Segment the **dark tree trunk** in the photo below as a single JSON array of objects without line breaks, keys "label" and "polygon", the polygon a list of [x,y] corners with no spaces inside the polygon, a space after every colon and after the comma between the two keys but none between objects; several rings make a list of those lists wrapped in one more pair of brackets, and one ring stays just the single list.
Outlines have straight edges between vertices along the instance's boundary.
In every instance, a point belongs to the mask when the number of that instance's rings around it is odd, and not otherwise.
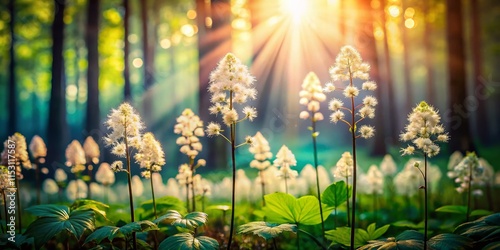
[{"label": "dark tree trunk", "polygon": [[434,60],[433,56],[435,52],[434,53],[433,46],[431,40],[432,30],[432,26],[427,19],[428,14],[432,8],[432,0],[423,0],[424,24],[425,22],[424,35],[425,57],[425,61],[427,73],[426,86],[427,86],[426,91],[427,102],[436,105],[436,101],[434,84],[434,66],[433,62]]},{"label": "dark tree trunk", "polygon": [[10,33],[11,39],[9,55],[10,55],[9,69],[8,96],[8,129],[8,134],[10,135],[14,134],[17,130],[17,111],[18,113],[17,104],[16,78],[15,69],[15,39],[14,29],[15,21],[15,17],[14,0],[10,0],[8,4],[8,8],[10,16]]},{"label": "dark tree trunk", "polygon": [[[403,52],[404,77],[404,82],[406,90],[405,99],[406,100],[405,105],[405,113],[410,113],[414,105],[413,98],[413,89],[411,77],[410,62],[410,42],[409,42],[407,29],[405,25],[405,19],[404,14],[401,14],[402,20],[401,28],[402,34],[402,41],[404,49]],[[406,8],[405,0],[401,0],[402,8],[402,13],[404,13]]]},{"label": "dark tree trunk", "polygon": [[466,97],[466,83],[465,54],[463,32],[462,3],[452,0],[447,0],[446,3],[447,18],[446,16],[447,27],[446,31],[448,47],[448,67],[449,89],[449,110],[452,110],[452,114],[449,133],[451,138],[450,145],[450,151],[458,150],[462,152],[475,150],[470,133],[469,119],[470,113],[464,105],[464,101]]},{"label": "dark tree trunk", "polygon": [[94,140],[99,141],[100,116],[99,99],[99,85],[98,81],[99,77],[99,66],[98,43],[98,30],[100,13],[99,8],[99,0],[88,0],[87,21],[85,39],[88,53],[87,84],[88,95],[86,115],[86,130],[89,135],[93,136]]},{"label": "dark tree trunk", "polygon": [[479,0],[471,0],[471,32],[472,32],[471,39],[471,48],[473,60],[473,71],[474,93],[475,97],[477,98],[478,104],[476,116],[476,129],[479,140],[484,144],[487,145],[491,144],[491,138],[489,128],[490,126],[487,111],[487,100],[489,93],[485,90],[483,74],[483,68],[481,40],[481,31],[479,5]]},{"label": "dark tree trunk", "polygon": [[387,101],[381,100],[381,104],[386,102],[388,107],[388,114],[391,114],[386,118],[390,126],[389,127],[390,135],[392,144],[396,144],[398,141],[399,122],[396,115],[397,113],[395,101],[394,88],[394,83],[392,79],[392,70],[390,52],[388,38],[388,31],[386,25],[386,15],[385,11],[387,0],[381,0],[381,25],[383,29],[384,33],[384,39],[383,43],[384,47],[385,68],[384,77],[384,84],[380,84],[379,87],[380,89],[383,85],[387,85]]},{"label": "dark tree trunk", "polygon": [[142,39],[143,41],[143,56],[144,60],[143,64],[144,72],[144,87],[145,93],[143,101],[143,116],[146,121],[150,121],[151,117],[152,101],[152,95],[151,88],[154,82],[154,71],[155,73],[154,64],[154,58],[155,38],[153,32],[151,32],[150,27],[148,20],[148,1],[145,0],[140,1],[141,15],[141,24],[143,35]]},{"label": "dark tree trunk", "polygon": [[[378,100],[383,100],[381,87],[380,89],[381,81],[379,67],[378,56],[377,52],[373,26],[375,20],[373,15],[377,12],[371,8],[371,0],[358,0],[358,8],[360,15],[357,22],[360,30],[357,33],[357,46],[360,51],[362,56],[370,65],[370,78],[379,84],[379,86],[375,91],[375,95]],[[385,146],[384,115],[382,105],[378,105],[374,123],[376,130],[374,144],[371,150],[371,154],[376,155],[385,155],[387,151]]]},{"label": "dark tree trunk", "polygon": [[130,43],[128,42],[129,30],[129,19],[130,13],[129,0],[123,0],[124,14],[124,69],[124,100],[128,102],[132,100],[131,90],[130,77],[129,59],[130,47]]},{"label": "dark tree trunk", "polygon": [[56,166],[53,164],[64,164],[63,155],[64,148],[67,143],[67,137],[66,106],[65,92],[64,65],[63,51],[64,35],[64,21],[63,21],[65,6],[65,0],[55,0],[55,11],[54,20],[52,28],[52,37],[53,41],[52,50],[53,57],[52,64],[51,95],[49,105],[49,114],[47,132],[47,147],[48,151],[47,156],[47,162],[53,166]]},{"label": "dark tree trunk", "polygon": [[[198,35],[199,67],[199,100],[199,115],[202,121],[210,121],[216,119],[215,116],[209,115],[208,108],[210,105],[210,97],[207,90],[209,81],[209,76],[211,71],[216,68],[217,64],[231,49],[230,5],[230,1],[226,0],[214,0],[207,2],[204,0],[196,0],[197,22],[199,30]],[[204,151],[207,161],[212,162],[212,165],[220,168],[225,169],[227,165],[226,157],[227,151],[222,149],[227,149],[227,142],[219,139],[210,139],[206,141],[208,144]],[[218,157],[213,156],[218,155]]]}]

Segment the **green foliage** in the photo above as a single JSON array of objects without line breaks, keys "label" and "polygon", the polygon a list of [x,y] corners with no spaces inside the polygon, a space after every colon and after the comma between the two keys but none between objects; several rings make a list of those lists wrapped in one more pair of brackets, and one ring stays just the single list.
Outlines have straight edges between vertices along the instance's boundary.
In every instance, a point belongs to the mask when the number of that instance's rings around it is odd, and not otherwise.
[{"label": "green foliage", "polygon": [[458,235],[449,233],[448,233],[437,235],[428,240],[428,245],[433,249],[457,249],[455,250],[464,249],[473,249],[472,241],[468,238],[463,236]]},{"label": "green foliage", "polygon": [[70,207],[72,210],[91,210],[100,215],[107,221],[106,212],[109,208],[109,206],[103,203],[94,200],[86,199],[79,199],[74,202]]},{"label": "green foliage", "polygon": [[261,221],[254,221],[256,222],[251,222],[243,225],[238,228],[238,234],[245,234],[252,233],[261,237],[267,240],[274,238],[286,231],[295,233],[297,230],[297,226],[294,224],[278,224]]},{"label": "green foliage", "polygon": [[500,242],[500,212],[495,214],[491,215],[480,218],[474,221],[462,224],[455,229],[454,233],[467,237],[475,241],[474,246],[476,248],[480,248],[494,242]]},{"label": "green foliage", "polygon": [[456,205],[446,205],[448,206],[443,206],[436,209],[435,211],[438,212],[455,213],[460,214],[464,214],[464,216],[467,212],[467,208],[466,206]]},{"label": "green foliage", "polygon": [[67,231],[77,239],[79,240],[83,234],[85,230],[94,231],[95,213],[91,210],[75,210],[70,212],[70,208],[63,205],[39,205],[27,208],[26,211],[39,217],[29,225],[25,233],[26,237],[34,237],[35,248],[40,248],[49,240],[63,231]]},{"label": "green foliage", "polygon": [[337,207],[346,202],[348,198],[347,195],[347,189],[349,188],[349,198],[351,194],[351,187],[347,187],[349,186],[343,181],[338,181],[328,186],[322,194],[322,203],[326,204],[329,207]]},{"label": "green foliage", "polygon": [[209,237],[203,236],[194,237],[191,233],[181,233],[169,237],[164,240],[160,244],[158,248],[160,250],[188,250],[192,249],[201,250],[212,250],[219,249],[219,243],[214,239]]},{"label": "green foliage", "polygon": [[111,243],[114,238],[121,237],[125,237],[135,232],[145,232],[153,230],[158,230],[158,226],[150,221],[141,221],[137,222],[132,222],[127,224],[120,227],[112,226],[105,226],[98,229],[87,237],[84,244],[95,240],[98,245],[103,240],[107,238]]},{"label": "green foliage", "polygon": [[359,250],[377,249],[398,250],[402,249],[405,250],[421,250],[424,246],[423,242],[424,238],[423,234],[413,230],[406,230],[400,234],[396,237],[390,237],[385,240],[381,240],[371,241],[370,243],[359,248]]},{"label": "green foliage", "polygon": [[[289,194],[281,193],[275,193],[271,194],[265,195],[266,205],[263,209],[267,217],[266,219],[271,222],[280,224],[287,223],[309,225],[315,225],[321,223],[321,218],[319,212],[318,198],[311,196],[303,196],[298,199]],[[328,207],[323,208],[324,217],[327,217],[334,208]]]},{"label": "green foliage", "polygon": [[[186,209],[182,201],[175,197],[169,196],[159,198],[155,199],[156,203],[157,214],[164,214],[171,210],[181,211],[179,213],[185,213]],[[136,209],[138,215],[140,219],[152,219],[154,216],[153,201],[152,199],[143,202],[140,204],[138,209]]]},{"label": "green foliage", "polygon": [[180,213],[174,210],[170,210],[164,215],[160,217],[153,222],[157,224],[164,223],[183,228],[190,229],[194,229],[203,225],[207,222],[208,218],[206,213],[200,212],[194,212],[190,213],[183,217]]},{"label": "green foliage", "polygon": [[[355,248],[361,246],[371,241],[379,238],[386,233],[390,225],[385,225],[377,229],[375,223],[371,223],[366,230],[359,228],[356,229],[355,239],[354,244],[355,242]],[[346,246],[352,245],[350,241],[351,237],[350,227],[340,227],[335,229],[324,232],[327,239],[331,240],[333,244],[337,243]]]}]

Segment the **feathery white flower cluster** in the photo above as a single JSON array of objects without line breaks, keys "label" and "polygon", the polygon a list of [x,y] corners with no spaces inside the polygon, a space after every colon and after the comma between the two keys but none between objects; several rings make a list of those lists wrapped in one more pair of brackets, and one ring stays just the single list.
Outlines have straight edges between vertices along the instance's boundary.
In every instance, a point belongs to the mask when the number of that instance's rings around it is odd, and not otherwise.
[{"label": "feathery white flower cluster", "polygon": [[198,137],[201,137],[205,135],[203,128],[203,123],[197,115],[190,109],[185,109],[182,113],[177,119],[177,123],[174,127],[174,134],[180,134],[180,137],[176,141],[177,145],[181,146],[180,152],[186,155],[190,158],[195,158],[202,149],[202,145]]},{"label": "feathery white flower cluster", "polygon": [[94,163],[92,164],[97,164],[99,163],[100,151],[99,146],[93,138],[92,136],[88,136],[85,140],[83,146],[84,152],[85,150],[85,155],[87,163],[89,164]]},{"label": "feathery white flower cluster", "polygon": [[[344,46],[337,57],[334,65],[330,69],[330,74],[333,82],[338,81],[349,81],[349,85],[343,89],[343,94],[346,98],[351,99],[352,104],[352,108],[344,107],[344,102],[337,98],[333,98],[329,104],[329,109],[333,112],[330,117],[331,122],[336,123],[341,121],[349,125],[349,129],[356,131],[357,124],[364,119],[373,119],[375,116],[375,106],[379,103],[375,97],[369,95],[364,98],[361,104],[357,106],[354,105],[354,98],[360,94],[360,90],[353,84],[353,79],[357,78],[363,80],[367,80],[362,85],[362,90],[373,91],[378,87],[374,81],[369,81],[369,73],[370,67],[368,63],[362,61],[362,59],[358,51],[351,46]],[[365,125],[359,127],[357,138],[361,137],[366,139],[374,136],[375,130],[373,126]],[[345,110],[355,114],[360,118],[356,121],[348,122],[345,118]],[[336,89],[333,83],[328,83],[323,91],[331,92]],[[355,108],[359,106],[359,109]],[[357,111],[351,109],[357,109]]]},{"label": "feathery white flower cluster", "polygon": [[307,111],[302,111],[299,115],[301,119],[307,119],[311,117],[312,121],[320,121],[324,119],[323,113],[319,112],[320,108],[320,103],[325,101],[326,97],[323,92],[320,80],[314,72],[309,72],[305,78],[302,84],[302,89],[299,93],[300,100],[300,104],[307,106]]},{"label": "feathery white flower cluster", "polygon": [[160,172],[162,167],[165,163],[164,153],[159,141],[157,141],[152,133],[149,132],[144,134],[142,138],[140,147],[138,151],[134,156],[137,163],[139,163],[141,169],[144,169],[141,174],[144,178],[148,179],[151,178],[151,172]]},{"label": "feathery white flower cluster", "polygon": [[293,153],[289,150],[287,146],[283,145],[280,149],[276,155],[276,159],[274,161],[274,165],[278,167],[279,167],[279,169],[278,176],[285,179],[292,179],[298,176],[298,172],[294,170],[291,169],[291,166],[296,166],[297,162]]},{"label": "feathery white flower cluster", "polygon": [[396,192],[401,195],[405,195],[411,197],[417,193],[419,187],[423,185],[423,181],[421,175],[415,166],[415,163],[418,162],[417,160],[412,158],[406,163],[404,168],[394,178],[394,184]]},{"label": "feathery white flower cluster", "polygon": [[[255,79],[249,72],[247,67],[237,58],[229,52],[218,64],[216,68],[210,73],[210,84],[208,90],[211,94],[211,103],[213,104],[209,109],[210,113],[216,115],[221,114],[225,125],[230,126],[240,121],[238,113],[234,106],[235,103],[242,104],[248,101],[248,99],[256,99],[257,91],[253,86]],[[252,107],[247,106],[243,108],[242,112],[245,117],[241,120],[246,119],[252,121],[257,115],[257,111]],[[212,136],[220,135],[220,126],[216,123],[210,123],[206,130],[209,137]]]},{"label": "feathery white flower cluster", "polygon": [[53,179],[49,178],[43,181],[42,188],[44,192],[50,195],[53,195],[58,193],[59,189],[59,187],[57,183]]},{"label": "feathery white flower cluster", "polygon": [[440,147],[435,142],[446,142],[449,140],[449,136],[444,132],[444,128],[440,121],[440,117],[435,109],[424,101],[415,107],[408,117],[409,124],[405,128],[406,131],[400,135],[400,141],[411,141],[415,146],[408,145],[406,148],[401,149],[402,155],[412,155],[416,149],[415,147],[420,150],[427,156],[430,157],[436,156],[440,151]]},{"label": "feathery white flower cluster", "polygon": [[353,158],[350,152],[344,152],[339,160],[336,164],[336,168],[333,172],[334,177],[340,178],[338,177],[345,178],[352,177],[353,169]]},{"label": "feathery white flower cluster", "polygon": [[[484,168],[479,164],[479,160],[475,153],[471,152],[466,155],[453,169],[453,170],[448,172],[448,177],[454,179],[456,183],[460,185],[460,186],[456,188],[456,192],[462,193],[470,188],[472,188],[473,184],[481,184],[481,178],[483,174]],[[479,189],[475,189],[472,193],[479,194],[483,192]]]},{"label": "feathery white flower cluster", "polygon": [[366,193],[371,194],[382,194],[383,192],[384,184],[384,180],[382,172],[380,171],[376,165],[371,165],[365,177]]},{"label": "feathery white flower cluster", "polygon": [[66,165],[71,168],[71,172],[77,174],[85,170],[86,169],[85,164],[86,164],[85,153],[83,148],[81,144],[77,140],[73,140],[67,147],[65,152],[66,160]]},{"label": "feathery white flower cluster", "polygon": [[7,147],[11,144],[15,145],[14,159],[16,159],[17,173],[16,173],[18,178],[22,179],[23,177],[21,173],[21,166],[27,169],[31,169],[32,167],[28,154],[27,149],[27,145],[25,137],[20,133],[16,132],[11,136],[4,142],[4,148],[1,154],[2,163],[0,164],[7,166],[9,162],[9,155],[13,155],[7,151],[12,148]]},{"label": "feathery white flower cluster", "polygon": [[[140,116],[139,116],[131,105],[127,103],[123,103],[116,109],[112,109],[111,113],[108,115],[108,119],[105,124],[112,132],[103,138],[106,145],[112,147],[112,154],[122,157],[126,157],[127,151],[131,148],[139,149],[141,146],[141,133],[143,126]],[[115,172],[124,171],[123,166],[123,162],[119,161],[116,161],[111,164],[111,167]]]},{"label": "feathery white flower cluster", "polygon": [[184,185],[189,185],[191,184],[193,180],[192,171],[189,165],[187,164],[181,164],[179,167],[178,173],[175,178],[176,178],[181,186]]},{"label": "feathery white flower cluster", "polygon": [[258,132],[254,135],[253,140],[253,142],[249,148],[250,154],[251,152],[254,156],[254,160],[251,161],[250,166],[250,167],[258,169],[260,171],[267,169],[271,164],[269,160],[272,156],[271,149],[269,145],[269,143],[263,135],[259,132]]},{"label": "feathery white flower cluster", "polygon": [[63,169],[59,168],[57,169],[56,170],[54,176],[55,181],[59,184],[63,184],[65,183],[67,179],[67,175],[65,171]]},{"label": "feathery white flower cluster", "polygon": [[31,153],[34,158],[39,160],[41,164],[45,160],[41,160],[46,157],[47,153],[47,150],[46,145],[41,137],[37,135],[35,135],[32,139],[29,145],[29,148]]},{"label": "feathery white flower cluster", "polygon": [[115,174],[112,170],[109,164],[105,162],[102,162],[96,172],[96,181],[105,186],[107,186],[112,185],[115,181]]},{"label": "feathery white flower cluster", "polygon": [[380,169],[384,176],[392,176],[397,172],[397,168],[396,164],[394,160],[390,154],[386,154],[383,159],[380,165]]},{"label": "feathery white flower cluster", "polygon": [[10,184],[12,184],[9,179],[8,168],[2,165],[0,165],[0,192],[3,194],[6,189],[14,187],[15,186]]}]

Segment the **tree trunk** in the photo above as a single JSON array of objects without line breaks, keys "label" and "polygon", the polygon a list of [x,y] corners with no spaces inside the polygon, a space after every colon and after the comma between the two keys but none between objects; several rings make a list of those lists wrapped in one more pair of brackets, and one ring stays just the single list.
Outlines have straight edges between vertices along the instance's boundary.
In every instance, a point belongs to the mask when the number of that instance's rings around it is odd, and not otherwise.
[{"label": "tree trunk", "polygon": [[405,99],[406,100],[405,105],[405,112],[406,114],[410,113],[414,105],[413,98],[413,89],[411,77],[410,62],[409,54],[410,52],[410,42],[409,42],[407,29],[405,25],[405,19],[404,14],[406,7],[405,2],[406,0],[401,1],[402,8],[402,12],[401,16],[403,20],[401,26],[402,38],[403,48],[404,46],[403,54],[404,76],[404,82],[406,90]]},{"label": "tree trunk", "polygon": [[[392,70],[390,53],[388,37],[388,31],[386,25],[386,15],[385,11],[387,0],[380,0],[381,8],[381,24],[383,29],[384,35],[384,39],[383,43],[384,47],[385,68],[384,77],[384,83],[387,87],[387,91],[388,95],[387,100],[388,111],[390,115],[388,116],[389,130],[390,131],[389,135],[393,144],[397,144],[398,140],[399,122],[396,115],[397,113],[395,101],[394,88],[394,84],[392,78]],[[380,100],[381,105],[386,101]],[[383,84],[379,84],[379,88],[381,88]]]},{"label": "tree trunk", "polygon": [[124,71],[124,100],[128,102],[132,102],[131,88],[130,77],[129,58],[130,48],[130,44],[128,40],[129,32],[129,19],[130,13],[129,0],[123,0],[124,16]]},{"label": "tree trunk", "polygon": [[[209,80],[209,76],[211,71],[216,68],[218,61],[222,59],[231,49],[230,1],[226,0],[210,1],[208,3],[204,0],[196,0],[197,22],[199,30],[198,35],[199,67],[199,100],[199,115],[201,120],[206,121],[214,120],[215,116],[209,115],[208,108],[210,105],[210,96],[207,91]],[[212,162],[214,166],[224,169],[227,165],[226,157],[227,151],[227,141],[216,139],[211,139],[206,141],[208,144],[205,151],[207,161]]]},{"label": "tree trunk", "polygon": [[476,129],[479,140],[484,144],[487,145],[491,144],[491,138],[489,129],[490,125],[488,118],[487,107],[487,100],[489,93],[483,89],[485,89],[483,75],[483,69],[481,39],[481,31],[479,7],[479,0],[471,0],[471,29],[471,48],[473,60],[473,72],[474,92],[476,99],[477,97],[478,105],[476,115]]},{"label": "tree trunk", "polygon": [[425,61],[427,73],[426,86],[427,86],[426,90],[426,94],[427,102],[436,105],[436,101],[434,84],[434,66],[433,62],[434,60],[433,56],[435,52],[434,53],[433,46],[431,40],[432,30],[432,26],[427,19],[428,14],[432,8],[432,0],[424,0],[423,3],[424,21],[425,25],[424,30],[424,35],[423,40],[424,38],[425,54]]},{"label": "tree trunk", "polygon": [[52,29],[52,40],[53,38],[52,53],[53,57],[52,64],[51,95],[49,105],[49,114],[47,132],[47,147],[48,151],[47,156],[47,162],[53,166],[55,162],[62,164],[64,164],[63,155],[64,148],[67,143],[67,135],[66,108],[65,89],[63,48],[64,38],[64,21],[63,21],[65,6],[65,0],[55,0],[55,14]]},{"label": "tree trunk", "polygon": [[[447,14],[446,18],[447,26],[446,31],[448,47],[448,67],[449,89],[449,110],[453,112],[450,122],[450,151],[458,150],[462,152],[475,150],[470,134],[469,119],[470,113],[463,104],[466,97],[466,83],[465,56],[463,32],[462,3],[452,0],[446,0],[446,7]],[[446,115],[451,115],[448,111]]]},{"label": "tree trunk", "polygon": [[10,0],[8,4],[8,8],[10,16],[10,33],[11,39],[9,55],[10,55],[9,70],[8,95],[8,135],[14,134],[17,130],[17,111],[18,113],[17,104],[16,78],[15,69],[15,36],[14,32],[15,18],[15,13],[14,4],[15,0]]},{"label": "tree trunk", "polygon": [[[370,65],[370,75],[371,79],[378,83],[380,87],[381,82],[380,75],[378,57],[373,25],[375,20],[373,16],[375,12],[371,6],[371,0],[358,0],[358,9],[360,12],[357,23],[360,30],[357,33],[357,46],[361,53],[365,61],[367,61]],[[385,155],[387,151],[385,146],[384,115],[381,104],[377,108],[374,124],[377,129],[374,140],[374,144],[371,150],[371,154],[376,155]],[[375,96],[378,100],[382,100],[382,90],[379,86],[375,91]]]},{"label": "tree trunk", "polygon": [[151,121],[152,99],[152,94],[150,89],[154,82],[154,58],[155,38],[153,34],[150,30],[150,26],[148,20],[148,2],[149,1],[145,0],[140,1],[141,13],[141,23],[143,35],[142,39],[143,41],[143,56],[144,60],[143,64],[144,72],[144,86],[145,94],[143,100],[143,116],[146,122]]},{"label": "tree trunk", "polygon": [[99,141],[98,135],[100,136],[99,130],[100,126],[99,92],[99,66],[98,43],[98,30],[100,13],[99,8],[99,0],[88,0],[87,21],[85,38],[87,49],[88,62],[87,75],[87,95],[86,126],[87,133],[92,136],[93,136],[94,140]]}]

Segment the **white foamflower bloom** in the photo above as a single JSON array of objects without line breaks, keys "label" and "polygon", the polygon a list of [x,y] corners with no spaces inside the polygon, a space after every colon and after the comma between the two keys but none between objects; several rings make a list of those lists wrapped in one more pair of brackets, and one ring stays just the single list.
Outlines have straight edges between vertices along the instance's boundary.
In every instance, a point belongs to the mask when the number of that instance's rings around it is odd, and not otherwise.
[{"label": "white foamflower bloom", "polygon": [[386,154],[383,158],[383,159],[380,165],[380,169],[382,172],[384,176],[393,176],[397,171],[397,167],[395,162],[393,158],[390,154]]},{"label": "white foamflower bloom", "polygon": [[59,187],[55,180],[53,179],[49,178],[45,180],[44,181],[42,185],[43,189],[43,191],[49,195],[53,195],[58,193],[59,189]]},{"label": "white foamflower bloom", "polygon": [[131,183],[133,192],[133,196],[139,197],[140,195],[141,197],[144,191],[144,185],[140,177],[136,175],[134,175],[131,180]]},{"label": "white foamflower bloom", "polygon": [[297,162],[293,153],[289,150],[287,146],[283,145],[280,149],[276,155],[276,159],[274,161],[274,165],[280,167],[285,167],[296,166]]},{"label": "white foamflower bloom", "polygon": [[448,171],[452,171],[455,167],[455,166],[459,164],[462,160],[464,156],[463,155],[460,151],[455,151],[450,155],[448,163],[448,168],[447,166]]},{"label": "white foamflower bloom", "polygon": [[343,46],[339,54],[336,58],[334,66],[330,68],[330,74],[333,81],[346,81],[351,78],[358,78],[364,80],[368,80],[369,76],[368,71],[369,73],[370,68],[369,64],[363,62],[361,57],[358,51],[354,47],[350,46]]},{"label": "white foamflower bloom", "polygon": [[116,109],[112,109],[106,122],[107,128],[111,130],[111,133],[104,137],[105,144],[112,147],[112,153],[120,157],[125,157],[128,151],[132,148],[139,149],[141,137],[141,132],[144,127],[140,117],[131,105],[127,103],[123,103]]},{"label": "white foamflower bloom", "polygon": [[2,193],[9,188],[11,188],[15,186],[9,179],[9,176],[8,169],[6,166],[0,165],[0,192],[2,192]]},{"label": "white foamflower bloom", "polygon": [[370,138],[374,136],[375,130],[373,126],[365,125],[364,125],[360,127],[359,132],[360,133],[359,136],[366,139]]},{"label": "white foamflower bloom", "polygon": [[[440,148],[435,142],[445,142],[441,140],[438,140],[440,135],[445,135],[443,126],[440,122],[440,117],[435,109],[424,101],[423,101],[415,107],[408,117],[408,124],[405,129],[405,132],[400,135],[400,139],[403,141],[410,141],[414,146],[428,157],[436,156],[440,152]],[[401,149],[402,155],[410,155],[414,153],[415,148],[409,148],[410,145],[406,148]]]},{"label": "white foamflower bloom", "polygon": [[181,152],[189,157],[193,157],[197,155],[202,149],[202,145],[199,139],[199,137],[205,136],[205,132],[203,130],[203,121],[190,109],[185,109],[182,113],[177,119],[177,123],[174,127],[174,133],[178,134],[180,135],[176,142],[181,148]]},{"label": "white foamflower bloom", "polygon": [[83,146],[83,147],[85,154],[87,163],[90,164],[90,163],[97,164],[99,163],[100,151],[99,146],[93,138],[92,136],[88,136],[85,140]]},{"label": "white foamflower bloom", "polygon": [[76,179],[78,180],[71,180],[68,185],[66,189],[66,195],[69,200],[72,201],[79,199],[83,199],[87,198],[88,191],[88,187],[86,183],[82,180],[80,179]]},{"label": "white foamflower bloom", "polygon": [[417,160],[412,158],[406,163],[404,168],[394,178],[394,183],[395,189],[397,194],[408,196],[410,197],[416,194],[419,189],[423,184],[422,176],[418,169],[415,167],[415,163]]},{"label": "white foamflower bloom", "polygon": [[159,141],[157,141],[152,133],[149,132],[144,134],[142,138],[140,147],[138,152],[134,156],[137,163],[139,163],[141,169],[143,170],[142,175],[147,179],[149,179],[151,175],[151,172],[160,172],[163,165],[165,165],[165,158],[163,150]]},{"label": "white foamflower bloom", "polygon": [[250,167],[255,168],[259,170],[264,170],[270,166],[271,164],[269,160],[270,159],[271,159],[273,154],[271,153],[271,149],[269,143],[263,135],[259,132],[257,132],[253,137],[253,143],[250,145],[249,150],[254,156],[254,160],[251,161],[250,166]]},{"label": "white foamflower bloom", "polygon": [[66,160],[66,165],[71,168],[71,172],[74,173],[79,173],[85,170],[86,169],[85,164],[86,164],[85,153],[83,148],[79,141],[75,140],[73,140],[67,147],[65,152]]},{"label": "white foamflower bloom", "polygon": [[344,178],[352,177],[353,169],[353,158],[350,152],[344,152],[339,160],[336,165],[336,167],[333,173],[335,177],[340,178]]},{"label": "white foamflower bloom", "polygon": [[210,136],[216,136],[220,135],[223,130],[221,130],[220,124],[212,122],[207,126],[207,127],[206,131],[209,137]]},{"label": "white foamflower bloom", "polygon": [[29,148],[32,155],[35,159],[39,158],[43,158],[46,157],[47,153],[47,150],[46,145],[44,141],[40,136],[36,135],[32,138],[32,139],[29,145]]},{"label": "white foamflower bloom", "polygon": [[482,184],[482,177],[484,170],[483,166],[479,165],[479,160],[475,153],[473,152],[467,154],[454,168],[453,170],[448,172],[448,177],[453,178],[455,183],[459,185],[456,189],[460,193],[466,191],[470,188],[472,189],[476,189],[478,185],[476,184]]},{"label": "white foamflower bloom", "polygon": [[[310,116],[313,121],[317,121],[322,120],[322,114],[319,112],[320,108],[320,103],[326,100],[326,96],[323,92],[320,80],[314,72],[309,72],[306,76],[302,84],[302,89],[299,93],[300,100],[300,104],[305,105],[308,111],[302,111],[300,115],[300,119],[308,119]],[[310,111],[312,115],[309,114]],[[321,114],[320,116],[316,114]]]},{"label": "white foamflower bloom", "polygon": [[96,178],[95,178],[97,182],[105,186],[108,186],[114,184],[115,180],[115,174],[108,163],[102,162],[96,172]]},{"label": "white foamflower bloom", "polygon": [[55,181],[59,183],[63,183],[66,182],[67,178],[67,174],[66,173],[63,169],[59,168],[57,169],[56,170],[54,176]]},{"label": "white foamflower bloom", "polygon": [[[17,165],[17,177],[22,179],[22,176],[20,166],[24,167],[26,169],[31,169],[32,167],[31,163],[29,159],[26,140],[24,136],[20,133],[16,132],[11,136],[9,136],[7,140],[5,140],[4,144],[4,148],[1,154],[2,159],[1,164],[5,166],[11,165],[12,159],[15,159],[15,165]],[[10,151],[14,148],[14,152]],[[11,157],[14,156],[14,158]]]},{"label": "white foamflower bloom", "polygon": [[381,194],[383,193],[384,181],[383,175],[376,165],[371,165],[366,175],[366,179],[365,180],[368,187],[368,193],[375,194]]},{"label": "white foamflower bloom", "polygon": [[188,164],[183,164],[179,166],[179,168],[178,173],[175,178],[176,178],[180,186],[181,185],[189,185],[192,183],[193,173],[191,169]]}]

